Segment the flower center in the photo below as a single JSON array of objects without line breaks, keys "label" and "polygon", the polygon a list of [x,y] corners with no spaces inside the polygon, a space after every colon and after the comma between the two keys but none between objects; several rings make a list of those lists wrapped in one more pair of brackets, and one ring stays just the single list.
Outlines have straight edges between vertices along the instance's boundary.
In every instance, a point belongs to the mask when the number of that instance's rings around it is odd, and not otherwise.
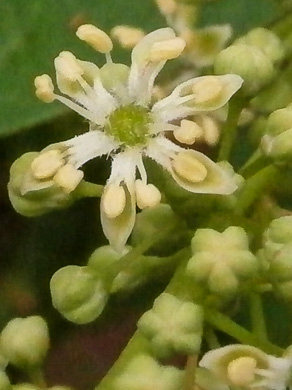
[{"label": "flower center", "polygon": [[150,114],[148,109],[134,104],[130,104],[128,105],[119,107],[109,115],[107,122],[104,129],[105,133],[110,135],[123,144],[127,146],[134,146],[140,144],[145,144],[149,135],[149,125],[152,123]]}]

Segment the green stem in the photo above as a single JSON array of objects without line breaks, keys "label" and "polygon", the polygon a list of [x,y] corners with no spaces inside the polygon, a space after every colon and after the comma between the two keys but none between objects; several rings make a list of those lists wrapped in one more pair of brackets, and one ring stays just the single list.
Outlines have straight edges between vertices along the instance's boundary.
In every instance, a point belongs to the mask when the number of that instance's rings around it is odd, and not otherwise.
[{"label": "green stem", "polygon": [[77,198],[92,197],[100,197],[102,194],[104,186],[100,185],[99,185],[85,181],[82,181],[75,190],[74,194]]},{"label": "green stem", "polygon": [[267,331],[266,326],[263,309],[261,295],[253,292],[250,295],[250,314],[252,325],[253,332],[258,339],[264,341],[268,340],[267,339]]},{"label": "green stem", "polygon": [[211,327],[207,325],[204,330],[204,337],[210,349],[214,349],[222,347],[221,346],[215,333],[212,327]]},{"label": "green stem", "polygon": [[262,155],[261,151],[258,148],[243,166],[242,166],[238,172],[241,175],[246,178],[251,176],[255,174],[258,171],[262,169],[267,165],[267,161],[268,161],[267,157]]},{"label": "green stem", "polygon": [[234,141],[236,135],[236,131],[239,118],[242,110],[245,106],[248,100],[240,97],[236,96],[230,100],[227,119],[222,128],[222,134],[219,153],[218,154],[218,161],[228,160],[229,158]]},{"label": "green stem", "polygon": [[267,353],[278,355],[282,355],[283,349],[273,344],[266,340],[261,340],[255,335],[236,323],[228,317],[221,313],[213,309],[208,309],[210,310],[205,310],[204,315],[205,320],[211,325],[222,331],[244,344],[253,345],[261,349]]},{"label": "green stem", "polygon": [[184,384],[183,389],[186,390],[193,390],[195,386],[196,376],[196,372],[198,357],[197,355],[190,355],[192,356],[188,356],[186,365],[185,370]]},{"label": "green stem", "polygon": [[248,210],[253,203],[258,197],[266,192],[273,184],[275,178],[277,174],[277,169],[274,165],[269,165],[258,172],[247,180],[246,181],[244,186],[240,194],[237,202],[235,208],[235,215],[244,215]]}]

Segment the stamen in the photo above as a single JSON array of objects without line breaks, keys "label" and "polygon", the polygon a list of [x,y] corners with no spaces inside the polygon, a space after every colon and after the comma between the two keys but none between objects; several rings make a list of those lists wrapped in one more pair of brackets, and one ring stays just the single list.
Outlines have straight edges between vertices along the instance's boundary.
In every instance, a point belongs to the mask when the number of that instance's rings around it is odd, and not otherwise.
[{"label": "stamen", "polygon": [[222,91],[223,86],[222,85],[222,84],[218,78],[213,76],[208,76],[194,84],[193,88],[192,88],[194,96],[195,102],[198,104],[205,103],[218,97]]},{"label": "stamen", "polygon": [[181,54],[184,49],[186,44],[184,40],[182,38],[176,37],[176,38],[155,42],[152,46],[149,53],[149,60],[153,62],[158,62],[172,59],[176,58]]},{"label": "stamen", "polygon": [[203,129],[196,123],[192,121],[186,120],[182,120],[180,126],[175,130],[174,130],[173,134],[176,140],[180,142],[188,145],[192,145],[195,141],[203,135]]},{"label": "stamen", "polygon": [[113,47],[113,44],[111,38],[103,31],[99,29],[95,26],[90,24],[86,24],[79,27],[76,33],[77,37],[87,43],[96,50],[102,53],[107,53],[111,51]]},{"label": "stamen", "polygon": [[49,103],[55,100],[54,87],[52,80],[49,75],[45,74],[35,77],[34,84],[36,88],[36,96],[41,100],[47,103]]},{"label": "stamen", "polygon": [[61,187],[62,187],[65,192],[70,193],[74,190],[76,189],[76,188],[83,178],[84,174],[82,171],[78,170],[71,164],[66,164],[58,170],[53,179],[55,183]]},{"label": "stamen", "polygon": [[111,36],[119,42],[121,46],[127,49],[132,49],[145,35],[144,31],[138,28],[131,27],[123,25],[119,25],[121,26],[115,26],[111,31]]},{"label": "stamen", "polygon": [[207,169],[204,164],[203,164],[191,154],[187,152],[180,152],[174,159],[172,163],[173,168],[176,173],[183,178],[189,181],[194,183],[203,181],[206,177],[208,173]]},{"label": "stamen", "polygon": [[161,194],[159,190],[152,184],[146,184],[141,180],[136,180],[135,182],[136,198],[137,206],[141,209],[143,209],[147,207],[153,207],[159,204],[161,200]]},{"label": "stamen", "polygon": [[59,55],[55,60],[55,64],[56,72],[60,74],[63,77],[71,81],[77,81],[84,72],[83,68],[79,65],[76,58],[72,53],[67,51],[62,51]]},{"label": "stamen", "polygon": [[52,177],[65,163],[62,157],[61,151],[57,150],[51,150],[42,153],[34,159],[31,165],[32,175],[37,179],[47,179]]},{"label": "stamen", "polygon": [[248,386],[254,381],[255,377],[255,371],[257,364],[256,359],[248,356],[244,356],[234,360],[228,365],[227,370],[227,374],[229,379],[235,386],[244,387]]},{"label": "stamen", "polygon": [[107,217],[112,219],[118,217],[124,210],[126,203],[126,194],[124,189],[122,186],[114,184],[109,184],[106,188],[104,194],[102,198],[102,208]]},{"label": "stamen", "polygon": [[160,11],[163,15],[169,15],[173,14],[176,10],[177,9],[177,5],[175,1],[173,0],[156,0],[157,5]]}]

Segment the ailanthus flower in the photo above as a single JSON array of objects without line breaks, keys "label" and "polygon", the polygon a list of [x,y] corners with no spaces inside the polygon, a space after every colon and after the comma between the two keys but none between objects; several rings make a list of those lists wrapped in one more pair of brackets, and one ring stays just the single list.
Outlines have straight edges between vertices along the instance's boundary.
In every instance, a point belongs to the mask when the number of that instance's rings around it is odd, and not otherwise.
[{"label": "ailanthus flower", "polygon": [[112,159],[111,174],[105,186],[101,199],[101,220],[104,232],[111,245],[117,249],[121,249],[127,241],[135,223],[136,205],[141,209],[159,204],[161,197],[160,191],[153,185],[148,183],[147,176],[142,157],[147,156],[154,160],[169,172],[177,183],[186,190],[197,193],[231,194],[237,187],[224,170],[200,152],[183,148],[175,144],[165,137],[165,133],[172,131],[178,140],[190,144],[195,142],[198,132],[194,123],[183,118],[199,113],[215,110],[227,103],[230,98],[241,86],[242,80],[239,76],[231,74],[219,76],[205,76],[191,79],[180,84],[168,97],[153,103],[152,94],[155,79],[167,60],[179,57],[185,46],[184,40],[175,36],[174,31],[170,28],[159,29],[145,36],[133,49],[131,67],[113,62],[110,53],[112,49],[112,41],[106,33],[92,25],[81,25],[77,31],[77,36],[98,51],[106,54],[107,63],[99,69],[94,63],[79,60],[70,52],[61,52],[55,60],[56,79],[59,90],[63,95],[55,94],[52,79],[47,75],[38,76],[35,80],[36,93],[39,98],[46,102],[58,100],[78,113],[89,121],[89,131],[72,139],[48,147],[33,161],[31,167],[33,176],[40,180],[50,179],[69,193],[75,189],[83,178],[82,165],[93,158],[105,155]]}]

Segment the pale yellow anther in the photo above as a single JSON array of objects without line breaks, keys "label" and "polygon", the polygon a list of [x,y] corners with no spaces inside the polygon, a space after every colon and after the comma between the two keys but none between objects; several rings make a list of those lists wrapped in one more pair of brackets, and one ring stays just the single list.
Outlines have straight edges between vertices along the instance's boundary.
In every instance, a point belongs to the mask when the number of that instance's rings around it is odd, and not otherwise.
[{"label": "pale yellow anther", "polygon": [[121,46],[127,49],[130,49],[136,46],[137,43],[145,36],[145,32],[141,29],[122,25],[118,26],[115,26],[111,31],[111,36],[119,42]]},{"label": "pale yellow anther", "polygon": [[67,51],[62,51],[59,55],[55,60],[55,66],[57,73],[59,73],[63,77],[71,81],[75,81],[79,79],[82,75],[84,72],[83,68],[81,67],[76,58],[71,52]]},{"label": "pale yellow anther", "polygon": [[207,115],[202,115],[196,119],[198,123],[201,127],[203,130],[202,138],[208,145],[213,146],[217,144],[219,140],[220,136],[220,130],[217,121],[216,121],[211,117]]},{"label": "pale yellow anther", "polygon": [[71,164],[66,164],[60,168],[54,176],[53,181],[58,185],[67,193],[71,193],[72,191],[76,189],[76,188],[83,178],[84,174],[82,171],[78,170]]},{"label": "pale yellow anther", "polygon": [[180,126],[175,130],[174,130],[173,134],[176,140],[180,142],[188,145],[192,145],[197,139],[202,137],[203,133],[203,129],[195,122],[187,120],[182,120]]},{"label": "pale yellow anther", "polygon": [[234,360],[228,365],[227,370],[227,374],[228,378],[232,383],[233,385],[241,387],[245,387],[249,385],[254,381],[255,377],[255,372],[257,364],[256,359],[252,357],[244,356],[246,357],[241,357]]},{"label": "pale yellow anther", "polygon": [[51,178],[65,163],[59,150],[51,150],[44,152],[34,159],[31,165],[31,170],[34,177],[41,180]]},{"label": "pale yellow anther", "polygon": [[161,200],[161,194],[159,190],[152,184],[146,184],[140,180],[136,180],[135,182],[136,198],[137,206],[141,209],[143,209],[147,207],[153,207],[159,204]]},{"label": "pale yellow anther", "polygon": [[102,53],[107,53],[111,51],[113,47],[113,44],[111,39],[104,31],[99,29],[95,26],[90,24],[84,24],[86,25],[82,25],[77,29],[76,34],[78,38],[86,42],[87,43],[96,50]]},{"label": "pale yellow anther", "polygon": [[175,1],[176,0],[156,0],[156,3],[160,11],[163,15],[170,15],[174,13],[177,9],[177,5]]},{"label": "pale yellow anther", "polygon": [[54,87],[52,80],[49,75],[45,74],[35,77],[34,84],[36,88],[36,96],[41,100],[47,103],[49,103],[55,100]]},{"label": "pale yellow anther", "polygon": [[124,189],[122,186],[113,184],[109,184],[106,188],[102,200],[102,208],[107,217],[112,219],[117,217],[123,212],[126,205],[126,194]]},{"label": "pale yellow anther", "polygon": [[220,96],[221,93],[223,88],[221,81],[215,76],[206,76],[206,77],[194,84],[193,89],[192,87],[193,92],[195,101],[197,104],[206,103],[209,101],[212,101]]},{"label": "pale yellow anther", "polygon": [[174,170],[180,177],[193,183],[201,182],[205,179],[208,173],[207,169],[204,164],[197,159],[190,153],[186,151],[187,152],[181,152],[173,159],[172,166]]},{"label": "pale yellow anther", "polygon": [[152,46],[150,50],[148,58],[149,58],[149,61],[156,62],[168,60],[176,58],[181,54],[184,49],[186,44],[184,40],[181,38],[177,37],[168,40],[158,41],[160,42],[155,42]]}]

